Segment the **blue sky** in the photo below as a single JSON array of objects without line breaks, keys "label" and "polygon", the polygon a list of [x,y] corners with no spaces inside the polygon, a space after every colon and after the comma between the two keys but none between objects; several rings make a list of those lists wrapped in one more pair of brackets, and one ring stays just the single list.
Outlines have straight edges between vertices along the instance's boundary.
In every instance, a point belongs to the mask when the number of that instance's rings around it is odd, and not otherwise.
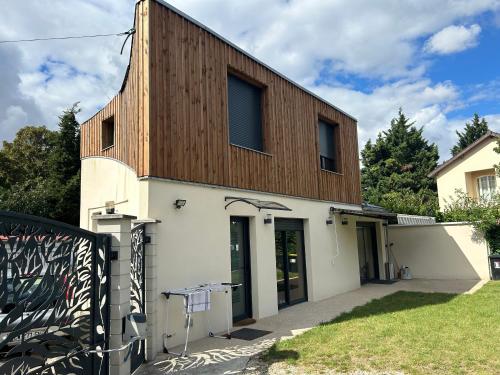
[{"label": "blue sky", "polygon": [[[357,118],[360,148],[388,126],[400,107],[420,126],[424,126],[424,134],[430,141],[438,144],[442,161],[449,158],[449,149],[456,140],[455,131],[460,130],[475,112],[485,116],[493,130],[500,131],[500,0],[421,0],[417,1],[389,0],[244,0],[170,0],[172,4],[281,72]],[[124,37],[111,37],[99,39],[0,45],[0,140],[11,140],[18,129],[27,124],[42,124],[56,129],[58,113],[78,101],[82,109],[79,119],[83,121],[109,101],[119,90],[128,61],[128,51],[118,54]],[[0,13],[0,39],[7,39],[123,32],[132,27],[134,0],[39,0],[35,2],[15,2]]]}]

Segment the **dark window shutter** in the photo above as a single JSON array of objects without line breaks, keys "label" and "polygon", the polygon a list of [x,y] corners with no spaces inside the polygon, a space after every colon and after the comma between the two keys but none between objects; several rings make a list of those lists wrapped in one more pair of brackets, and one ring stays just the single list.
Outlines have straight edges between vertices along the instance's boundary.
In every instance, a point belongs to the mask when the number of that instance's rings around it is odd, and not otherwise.
[{"label": "dark window shutter", "polygon": [[303,220],[299,219],[289,219],[275,218],[275,230],[280,231],[285,231],[289,230],[293,231],[295,230],[302,231],[303,229]]},{"label": "dark window shutter", "polygon": [[330,124],[323,121],[319,120],[320,159],[321,164],[321,168],[331,171],[337,171],[336,151],[335,138],[335,130],[334,126]]},{"label": "dark window shutter", "polygon": [[263,151],[261,116],[261,103],[262,89],[246,82],[232,75],[228,75],[228,101],[229,123],[230,143],[260,151]]},{"label": "dark window shutter", "polygon": [[114,145],[114,139],[115,127],[114,116],[112,116],[102,121],[101,139],[102,143],[102,149],[104,149],[110,147]]}]

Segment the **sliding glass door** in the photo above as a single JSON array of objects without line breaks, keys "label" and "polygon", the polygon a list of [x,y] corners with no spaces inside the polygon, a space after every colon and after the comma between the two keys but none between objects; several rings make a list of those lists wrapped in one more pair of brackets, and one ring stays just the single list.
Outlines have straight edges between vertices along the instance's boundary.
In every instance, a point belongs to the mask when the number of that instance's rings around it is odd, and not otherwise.
[{"label": "sliding glass door", "polygon": [[275,226],[276,269],[278,296],[278,307],[280,308],[306,301],[307,297],[306,270],[303,226],[301,220],[283,219],[275,219]]},{"label": "sliding glass door", "polygon": [[367,222],[358,222],[356,227],[357,233],[358,253],[360,276],[361,285],[372,280],[379,280],[378,256],[375,224]]}]

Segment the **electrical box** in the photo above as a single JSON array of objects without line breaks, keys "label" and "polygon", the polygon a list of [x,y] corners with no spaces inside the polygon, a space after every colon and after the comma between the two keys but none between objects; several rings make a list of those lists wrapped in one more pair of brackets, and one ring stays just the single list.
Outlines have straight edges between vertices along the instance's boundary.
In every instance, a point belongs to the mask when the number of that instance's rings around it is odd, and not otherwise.
[{"label": "electrical box", "polygon": [[125,329],[123,337],[124,342],[128,342],[132,339],[135,338],[145,339],[147,334],[147,321],[146,314],[136,313],[131,313],[126,316],[125,321]]}]

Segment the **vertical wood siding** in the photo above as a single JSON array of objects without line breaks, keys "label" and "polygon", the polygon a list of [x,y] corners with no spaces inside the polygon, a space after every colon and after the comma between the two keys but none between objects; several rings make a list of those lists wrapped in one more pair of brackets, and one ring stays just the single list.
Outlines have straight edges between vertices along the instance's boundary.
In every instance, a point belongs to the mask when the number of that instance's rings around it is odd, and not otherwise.
[{"label": "vertical wood siding", "polygon": [[[149,37],[142,37],[143,43],[135,43],[141,33],[135,34],[129,77],[124,91],[82,128],[82,156],[100,155],[116,158],[133,167],[141,177],[146,175],[318,199],[360,204],[361,200],[356,121],[304,91],[195,24],[155,1],[151,0],[148,19]],[[229,144],[227,104],[227,75],[229,69],[264,85],[263,116],[264,154]],[[339,124],[342,173],[338,174],[321,170],[319,164],[318,116]],[[102,119],[118,109],[116,150],[100,151],[100,134],[95,130],[100,128]],[[141,28],[141,21],[139,16],[135,24]],[[139,5],[138,14],[144,5]]]}]

